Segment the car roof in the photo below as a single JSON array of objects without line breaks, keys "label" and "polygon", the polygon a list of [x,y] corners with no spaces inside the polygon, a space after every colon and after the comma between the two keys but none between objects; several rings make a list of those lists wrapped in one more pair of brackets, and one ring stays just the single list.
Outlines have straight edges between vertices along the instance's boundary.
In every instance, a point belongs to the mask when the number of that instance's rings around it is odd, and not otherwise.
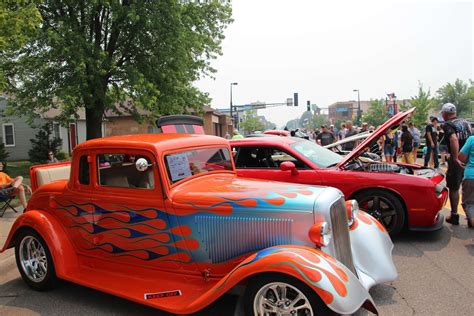
[{"label": "car roof", "polygon": [[117,147],[143,149],[162,151],[170,150],[180,148],[193,147],[197,145],[201,146],[210,145],[222,145],[227,146],[228,142],[226,139],[216,136],[196,134],[138,134],[134,135],[128,135],[107,137],[90,140],[82,143],[77,146],[75,150],[88,149],[95,149]]}]

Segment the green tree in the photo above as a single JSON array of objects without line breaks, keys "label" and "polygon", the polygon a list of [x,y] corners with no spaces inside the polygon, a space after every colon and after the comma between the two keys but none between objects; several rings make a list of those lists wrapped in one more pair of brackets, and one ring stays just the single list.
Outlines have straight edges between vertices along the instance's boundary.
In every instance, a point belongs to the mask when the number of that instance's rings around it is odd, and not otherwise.
[{"label": "green tree", "polygon": [[[9,154],[6,150],[5,147],[5,145],[2,141],[0,144],[0,162],[3,162],[4,164],[4,166],[6,162],[7,157],[8,159]],[[5,166],[3,167],[5,168],[7,166]]]},{"label": "green tree", "polygon": [[[37,29],[41,21],[41,17],[34,3],[29,1],[13,0],[2,0],[0,3],[0,60],[4,56],[13,51],[17,50],[24,45]],[[3,63],[0,63],[0,91],[6,87],[6,81],[3,74]]]},{"label": "green tree", "polygon": [[240,126],[246,133],[250,133],[254,131],[260,131],[264,129],[265,127],[264,125],[257,115],[257,111],[255,110],[249,110],[244,113],[244,115],[243,120],[240,125]]},{"label": "green tree", "polygon": [[423,84],[419,83],[418,95],[412,97],[410,101],[410,107],[416,107],[416,109],[412,116],[410,120],[419,128],[426,124],[428,118],[429,110],[433,107],[434,103],[430,93],[429,88],[427,91],[423,89]]},{"label": "green tree", "polygon": [[452,103],[457,106],[457,111],[459,116],[472,116],[473,112],[474,94],[474,81],[470,80],[467,83],[457,78],[454,83],[448,83],[437,90],[437,94],[436,97],[439,110],[443,104],[448,102]]},{"label": "green tree", "polygon": [[363,113],[362,117],[362,121],[367,123],[376,127],[380,125],[386,121],[387,119],[385,112],[383,100],[371,100],[367,111]]},{"label": "green tree", "polygon": [[[191,108],[199,109],[210,101],[208,95],[199,90],[191,84],[203,76],[211,75],[214,71],[209,62],[220,54],[224,28],[231,22],[231,7],[229,3],[215,0],[209,1],[190,1],[168,0],[155,1],[137,0],[87,0],[77,1],[55,0],[42,0],[37,6],[42,18],[41,27],[23,47],[1,59],[8,82],[8,92],[14,95],[9,105],[10,111],[18,115],[27,115],[31,118],[53,107],[61,109],[62,115],[57,119],[66,122],[76,115],[79,109],[85,108],[87,139],[102,137],[101,124],[105,111],[109,110],[133,115],[139,121],[145,118],[138,113],[140,108],[147,110],[155,117],[168,114],[185,113]],[[127,105],[117,108],[119,102]]]},{"label": "green tree", "polygon": [[56,157],[60,160],[64,158],[64,155],[60,151],[62,144],[62,140],[59,138],[52,138],[52,123],[45,123],[39,130],[35,136],[35,139],[30,139],[32,146],[28,153],[31,163],[45,163],[47,158],[48,151],[52,151]]},{"label": "green tree", "polygon": [[309,127],[309,128],[314,129],[318,128],[318,129],[323,125],[327,124],[327,116],[323,115],[314,114],[312,117]]}]

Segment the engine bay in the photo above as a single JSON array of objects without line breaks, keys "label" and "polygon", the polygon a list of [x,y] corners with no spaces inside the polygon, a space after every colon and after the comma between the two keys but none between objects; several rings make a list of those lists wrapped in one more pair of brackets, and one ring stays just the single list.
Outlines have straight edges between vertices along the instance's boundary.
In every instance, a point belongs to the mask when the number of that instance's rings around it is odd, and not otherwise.
[{"label": "engine bay", "polygon": [[347,170],[360,171],[372,172],[391,173],[395,173],[413,175],[419,176],[427,178],[432,178],[436,173],[435,169],[429,168],[412,168],[408,166],[399,165],[395,163],[379,162],[364,162],[359,159],[355,159],[345,167]]}]

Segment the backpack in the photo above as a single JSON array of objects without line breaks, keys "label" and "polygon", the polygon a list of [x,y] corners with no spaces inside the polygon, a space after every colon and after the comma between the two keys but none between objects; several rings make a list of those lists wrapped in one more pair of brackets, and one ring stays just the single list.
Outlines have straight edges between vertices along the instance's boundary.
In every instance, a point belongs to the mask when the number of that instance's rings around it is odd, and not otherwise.
[{"label": "backpack", "polygon": [[[471,134],[471,128],[469,123],[464,119],[458,118],[460,119],[455,119],[450,121],[446,121],[445,124],[446,125],[450,126],[455,132],[457,136],[459,145],[459,149],[461,149],[464,145]],[[445,136],[445,141],[449,148],[449,141]]]}]

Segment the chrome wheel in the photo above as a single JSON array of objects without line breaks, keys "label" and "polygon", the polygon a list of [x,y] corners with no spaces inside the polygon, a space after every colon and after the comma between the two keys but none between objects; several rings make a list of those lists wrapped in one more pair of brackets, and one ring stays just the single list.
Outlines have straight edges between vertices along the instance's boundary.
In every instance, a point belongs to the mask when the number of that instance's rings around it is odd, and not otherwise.
[{"label": "chrome wheel", "polygon": [[262,286],[255,296],[253,305],[254,315],[263,316],[299,316],[314,315],[314,313],[310,302],[303,292],[297,288],[289,284],[281,282],[272,282]]},{"label": "chrome wheel", "polygon": [[45,278],[47,274],[48,262],[44,246],[34,237],[30,235],[24,237],[21,241],[19,248],[19,260],[23,271],[27,278],[33,282],[37,283],[42,282]]}]

